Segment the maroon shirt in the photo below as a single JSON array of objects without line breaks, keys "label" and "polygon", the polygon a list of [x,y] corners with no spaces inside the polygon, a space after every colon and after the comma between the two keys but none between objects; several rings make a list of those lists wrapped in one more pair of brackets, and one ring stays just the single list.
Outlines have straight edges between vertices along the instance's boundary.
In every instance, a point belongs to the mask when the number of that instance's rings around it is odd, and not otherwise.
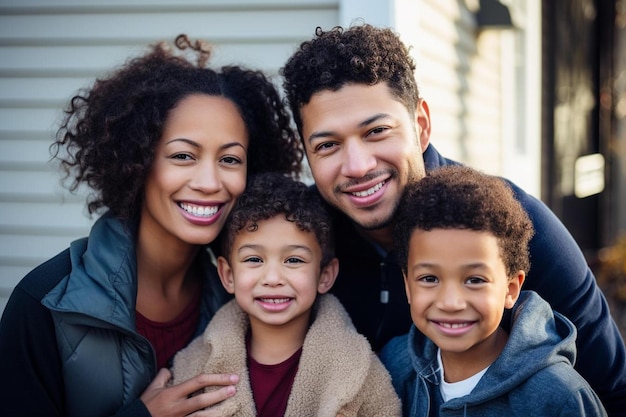
[{"label": "maroon shirt", "polygon": [[298,367],[302,351],[301,347],[289,358],[282,363],[271,365],[265,365],[257,362],[248,354],[248,365],[251,388],[257,411],[257,417],[269,417],[284,416],[287,406],[289,397]]},{"label": "maroon shirt", "polygon": [[136,311],[136,326],[138,333],[146,337],[151,344],[155,351],[157,360],[157,369],[167,367],[170,360],[175,354],[189,343],[195,333],[197,327],[200,314],[200,292],[197,292],[192,301],[181,313],[181,314],[172,321],[163,323],[151,321]]}]

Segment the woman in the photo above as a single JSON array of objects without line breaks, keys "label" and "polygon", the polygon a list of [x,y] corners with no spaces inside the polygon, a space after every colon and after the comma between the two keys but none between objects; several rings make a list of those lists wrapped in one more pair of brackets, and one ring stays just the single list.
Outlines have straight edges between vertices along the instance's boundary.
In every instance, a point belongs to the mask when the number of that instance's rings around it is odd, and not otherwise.
[{"label": "woman", "polygon": [[[236,392],[237,375],[202,375],[178,386],[167,386],[171,375],[165,368],[172,356],[204,328],[214,313],[227,299],[205,246],[216,240],[237,197],[244,191],[247,175],[268,171],[298,174],[302,155],[275,87],[260,72],[227,66],[218,71],[204,67],[211,51],[201,42],[192,43],[182,34],[174,43],[181,54],[164,44],[155,45],[148,54],[134,59],[106,78],[97,80],[91,89],[72,98],[52,151],[72,180],[71,191],[86,183],[93,191],[87,204],[90,214],[106,208],[106,213],[95,222],[89,237],[72,242],[68,249],[36,268],[17,285],[6,307],[0,325],[0,373],[11,380],[0,392],[2,415],[135,416],[182,416],[215,404]],[[188,399],[191,393],[210,385],[217,388],[212,392]]]}]

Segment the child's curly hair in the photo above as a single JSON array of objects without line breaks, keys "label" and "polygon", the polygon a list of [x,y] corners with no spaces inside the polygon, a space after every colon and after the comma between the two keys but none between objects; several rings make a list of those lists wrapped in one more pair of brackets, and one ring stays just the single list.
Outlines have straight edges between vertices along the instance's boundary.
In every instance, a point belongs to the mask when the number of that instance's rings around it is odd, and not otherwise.
[{"label": "child's curly hair", "polygon": [[284,79],[283,85],[298,131],[302,133],[301,119],[299,112],[300,108],[309,102],[313,94],[323,90],[336,91],[349,83],[372,85],[384,82],[388,85],[392,94],[406,107],[410,114],[414,114],[419,98],[419,92],[414,72],[416,67],[408,49],[394,32],[388,28],[377,28],[367,24],[345,28],[337,26],[328,31],[323,31],[320,27],[316,27],[315,38],[302,43],[299,48],[289,59],[280,72]]},{"label": "child's curly hair", "polygon": [[516,200],[509,185],[500,178],[484,174],[470,168],[461,166],[449,166],[434,170],[421,180],[407,186],[400,204],[394,229],[394,242],[403,271],[407,273],[408,249],[411,236],[416,229],[428,231],[434,229],[464,229],[488,232],[497,238],[500,249],[500,255],[506,268],[507,275],[511,276],[521,269],[528,273],[530,266],[529,242],[534,233],[532,222],[520,203]]},{"label": "child's curly hair", "polygon": [[229,258],[235,237],[241,230],[255,231],[258,227],[258,222],[282,215],[287,221],[294,222],[300,230],[314,233],[322,251],[321,268],[325,267],[334,257],[334,243],[330,215],[324,203],[318,193],[303,183],[279,173],[264,173],[251,178],[244,192],[239,198],[232,211],[222,232],[222,254]]},{"label": "child's curly hair", "polygon": [[277,171],[299,177],[303,155],[298,139],[290,125],[289,115],[276,88],[262,72],[234,66],[227,66],[217,70],[205,66],[211,52],[210,46],[202,41],[191,42],[185,35],[179,35],[172,47],[164,42],[154,45],[148,53],[130,60],[122,67],[105,78],[96,80],[92,87],[81,91],[71,99],[55,141],[50,147],[51,155],[59,160],[67,178],[74,178],[69,187],[71,191],[76,191],[82,182],[88,184],[93,192],[88,201],[89,214],[107,207],[116,217],[127,218],[137,215],[141,209],[145,181],[153,163],[155,148],[162,135],[164,125],[170,111],[183,99],[194,94],[201,94],[224,97],[235,103],[245,123],[249,137],[248,175],[270,171]]}]

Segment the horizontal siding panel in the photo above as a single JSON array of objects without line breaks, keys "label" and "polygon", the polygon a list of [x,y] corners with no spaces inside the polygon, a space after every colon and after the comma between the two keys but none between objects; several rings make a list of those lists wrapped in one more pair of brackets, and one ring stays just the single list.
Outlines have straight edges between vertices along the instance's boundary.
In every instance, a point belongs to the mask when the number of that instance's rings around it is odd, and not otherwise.
[{"label": "horizontal siding panel", "polygon": [[50,154],[48,148],[52,140],[41,141],[35,140],[0,140],[0,168],[10,166],[14,166],[19,169],[19,165],[26,164],[42,164],[42,168],[47,167],[54,168],[53,164],[48,166],[47,162],[50,158]]},{"label": "horizontal siding panel", "polygon": [[311,37],[315,28],[310,22],[321,25],[333,25],[336,21],[336,12],[332,10],[309,10],[304,13],[295,13],[283,10],[261,11],[254,12],[244,11],[183,13],[179,12],[156,13],[118,14],[111,13],[64,15],[32,15],[0,16],[0,38],[2,42],[20,44],[24,42],[39,44],[45,39],[46,44],[61,42],[79,45],[103,43],[130,44],[140,42],[144,43],[175,36],[180,33],[187,33],[191,36],[204,38],[219,42],[237,40],[244,41],[268,39],[284,39],[297,40]]},{"label": "horizontal siding panel", "polygon": [[73,234],[67,235],[43,235],[38,236],[22,235],[0,234],[0,263],[11,265],[35,265],[53,256],[68,246],[77,237]]},{"label": "horizontal siding panel", "polygon": [[91,0],[87,2],[83,0],[23,0],[9,4],[10,0],[1,0],[0,5],[0,11],[5,12],[13,10],[19,10],[25,12],[31,11],[36,13],[49,12],[67,12],[67,8],[73,11],[82,10],[109,10],[113,9],[123,12],[130,10],[158,8],[162,10],[201,9],[248,9],[252,8],[261,9],[277,8],[286,9],[337,7],[337,0],[213,0],[178,0],[174,2],[170,0]]},{"label": "horizontal siding panel", "polygon": [[30,78],[21,77],[9,78],[0,78],[0,107],[57,107],[61,109],[73,94],[80,88],[89,86],[93,82],[93,77],[70,77],[42,78],[48,74],[48,68],[43,69],[41,63],[37,69],[35,62],[22,62],[20,69],[11,68],[5,60],[14,58],[9,54],[4,54],[6,48],[0,47],[0,73],[23,73],[24,69],[35,69],[43,73],[41,78],[34,77]]},{"label": "horizontal siding panel", "polygon": [[[67,97],[78,89],[90,85],[95,77],[104,75],[115,70],[131,57],[143,54],[148,49],[144,47],[99,45],[90,47],[84,46],[62,46],[0,47],[0,75],[13,78],[3,80],[9,90],[0,92],[0,98],[7,94],[34,99],[39,87],[47,91],[40,98],[54,98]],[[209,66],[216,67],[233,64],[237,64],[275,74],[279,66],[283,64],[295,49],[295,43],[291,41],[278,42],[249,44],[224,42],[215,44]],[[23,92],[20,84],[30,84],[31,76],[34,80],[33,85],[26,85]],[[44,79],[56,74],[63,77]],[[73,73],[76,77],[66,77]],[[164,37],[169,41],[175,38]]]},{"label": "horizontal siding panel", "polygon": [[[31,235],[41,234],[41,230],[46,230],[52,234],[65,234],[86,233],[96,217],[90,219],[86,213],[86,207],[82,198],[80,201],[70,202],[62,204],[60,203],[51,204],[0,202],[0,233],[14,233],[20,229],[24,234]],[[0,254],[1,257],[6,254]]]},{"label": "horizontal siding panel", "polygon": [[66,193],[60,183],[61,175],[52,169],[48,171],[26,171],[22,172],[14,171],[0,171],[0,196],[12,195],[17,199],[21,201],[26,198],[51,198],[56,195],[58,195]]},{"label": "horizontal siding panel", "polygon": [[0,108],[0,130],[5,131],[27,132],[36,131],[42,131],[54,133],[62,116],[62,109],[50,108]]}]

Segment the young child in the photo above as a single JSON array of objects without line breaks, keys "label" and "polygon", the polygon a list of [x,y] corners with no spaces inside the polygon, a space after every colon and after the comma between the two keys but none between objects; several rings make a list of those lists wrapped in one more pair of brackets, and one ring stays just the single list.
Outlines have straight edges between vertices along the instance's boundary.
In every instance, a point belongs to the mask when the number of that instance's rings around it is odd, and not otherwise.
[{"label": "young child", "polygon": [[346,312],[335,297],[326,293],[334,283],[338,270],[338,262],[334,255],[330,220],[321,199],[304,184],[279,174],[265,174],[252,180],[232,211],[223,234],[223,255],[218,258],[218,271],[224,288],[236,297],[217,312],[203,334],[175,356],[173,368],[174,384],[180,383],[202,373],[234,372],[241,375],[236,394],[213,409],[219,416],[400,416],[400,402],[395,393],[388,374],[364,337],[356,332]]},{"label": "young child", "polygon": [[584,379],[574,370],[576,329],[568,319],[556,312],[533,291],[520,291],[529,267],[528,244],[534,232],[530,220],[504,181],[466,167],[453,166],[435,170],[408,188],[403,198],[394,232],[398,255],[405,279],[405,286],[413,323],[409,334],[392,339],[381,352],[381,359],[390,372],[395,389],[401,398],[405,416],[436,416],[469,415],[492,416],[602,416],[606,413],[599,399]]}]

